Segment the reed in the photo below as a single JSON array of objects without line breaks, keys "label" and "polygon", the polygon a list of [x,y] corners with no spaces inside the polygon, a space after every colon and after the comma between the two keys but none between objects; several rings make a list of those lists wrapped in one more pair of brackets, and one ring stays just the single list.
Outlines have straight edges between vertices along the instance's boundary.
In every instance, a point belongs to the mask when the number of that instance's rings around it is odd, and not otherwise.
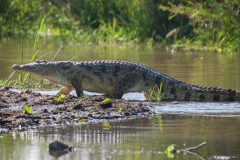
[{"label": "reed", "polygon": [[157,99],[155,100],[159,103],[157,104],[160,105],[161,99],[162,85],[162,81],[158,87],[157,85],[152,88],[153,89],[149,89],[149,99],[150,105],[151,107],[151,103],[152,99]]}]

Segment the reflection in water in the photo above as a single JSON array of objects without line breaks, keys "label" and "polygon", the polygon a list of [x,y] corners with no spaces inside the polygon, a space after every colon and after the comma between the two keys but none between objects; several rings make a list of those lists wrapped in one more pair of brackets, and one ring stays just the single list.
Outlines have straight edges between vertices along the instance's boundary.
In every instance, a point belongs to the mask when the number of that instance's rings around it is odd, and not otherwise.
[{"label": "reflection in water", "polygon": [[[105,131],[103,123],[74,126],[42,127],[37,130],[24,131],[24,132],[8,134],[2,134],[0,140],[0,154],[1,160],[6,160],[11,158],[20,160],[24,159],[53,159],[55,158],[48,154],[48,144],[56,140],[61,141],[75,148],[75,151],[58,158],[61,159],[137,159],[165,159],[168,157],[164,152],[168,146],[173,144],[176,149],[183,149],[198,145],[203,142],[207,142],[207,145],[197,149],[197,153],[205,158],[216,156],[234,156],[235,158],[240,156],[240,126],[240,119],[238,118],[209,117],[199,116],[167,115],[163,115],[150,118],[140,118],[132,119],[126,122],[110,122],[110,129]],[[181,153],[173,155],[178,159],[197,159],[195,155]]]},{"label": "reflection in water", "polygon": [[54,156],[52,157],[58,158],[69,153],[69,151],[65,151],[53,150],[49,150],[49,155]]},{"label": "reflection in water", "polygon": [[239,117],[240,115],[240,103],[238,102],[223,103],[211,102],[200,102],[202,103],[196,102],[167,102],[169,103],[162,102],[160,107],[156,105],[152,107],[152,110],[157,113],[160,114],[186,114],[199,115],[223,117]]},{"label": "reflection in water", "polygon": [[[78,149],[75,151],[58,158],[63,160],[74,159],[121,159],[125,160],[130,159],[166,159],[164,152],[167,147],[172,144],[178,149],[191,147],[206,141],[208,144],[198,150],[198,153],[205,158],[212,158],[220,156],[234,156],[235,159],[240,159],[240,132],[239,103],[233,103],[229,104],[225,103],[163,103],[160,107],[154,107],[162,116],[156,119],[140,118],[134,119],[127,122],[110,122],[109,126],[100,124],[89,124],[77,126],[66,126],[42,127],[36,130],[23,131],[19,133],[5,134],[0,134],[0,160],[6,160],[13,159],[24,160],[28,159],[41,160],[56,159],[48,154],[48,144],[56,140],[62,141]],[[215,86],[240,90],[240,54],[232,54],[230,55],[222,53],[182,51],[171,52],[165,49],[165,46],[150,49],[144,46],[99,45],[64,45],[57,57],[56,60],[68,60],[76,56],[75,61],[102,59],[124,60],[136,62],[145,65],[170,76],[188,83],[206,86]],[[0,79],[7,79],[12,72],[12,65],[21,63],[21,44],[17,41],[0,42],[0,68],[5,68],[0,70]],[[56,44],[52,42],[42,42],[39,46],[39,56],[49,53],[41,59],[51,60],[61,45]],[[33,44],[26,42],[24,45],[24,63],[27,63],[31,59],[33,51]],[[174,158],[188,160],[197,159],[196,156],[187,154],[176,154]],[[136,99],[136,94],[141,101],[142,95],[133,93],[133,99]],[[131,99],[131,94],[127,94],[126,99]],[[193,116],[195,114],[207,115],[209,116]],[[174,115],[174,113],[180,113],[180,115]]]}]

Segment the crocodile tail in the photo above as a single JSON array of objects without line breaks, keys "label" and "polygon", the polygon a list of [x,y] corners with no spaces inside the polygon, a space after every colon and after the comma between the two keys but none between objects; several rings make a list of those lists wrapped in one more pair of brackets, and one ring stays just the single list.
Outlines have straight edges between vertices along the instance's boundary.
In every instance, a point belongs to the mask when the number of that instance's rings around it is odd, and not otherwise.
[{"label": "crocodile tail", "polygon": [[170,100],[189,101],[240,101],[240,93],[235,90],[218,88],[216,87],[205,87],[192,85],[184,83],[179,81],[175,82],[168,80],[163,80],[162,97],[163,100]]}]

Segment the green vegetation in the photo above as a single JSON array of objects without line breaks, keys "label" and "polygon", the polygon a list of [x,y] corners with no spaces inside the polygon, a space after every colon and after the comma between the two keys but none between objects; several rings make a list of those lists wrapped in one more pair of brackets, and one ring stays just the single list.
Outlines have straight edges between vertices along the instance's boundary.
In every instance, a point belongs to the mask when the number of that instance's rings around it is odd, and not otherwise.
[{"label": "green vegetation", "polygon": [[134,43],[145,42],[151,45],[155,42],[159,43],[166,42],[171,44],[175,47],[184,47],[190,49],[203,49],[220,51],[233,51],[238,50],[238,45],[240,34],[240,16],[239,12],[240,6],[237,0],[204,0],[172,0],[174,1],[160,0],[151,1],[145,0],[140,0],[136,1],[128,0],[123,1],[121,0],[90,0],[92,1],[81,0],[77,1],[73,0],[66,1],[60,0],[51,0],[47,1],[41,0],[37,0],[33,1],[29,0],[14,0],[10,1],[0,1],[0,23],[5,25],[0,25],[0,35],[2,38],[11,37],[21,37],[17,35],[23,33],[25,37],[33,37],[39,29],[39,24],[42,24],[43,16],[45,22],[40,32],[40,36],[47,38],[59,39],[65,42],[69,42],[86,43],[90,42],[95,43],[105,42],[110,43]]},{"label": "green vegetation", "polygon": [[170,147],[169,145],[165,151],[165,155],[166,154],[168,158],[174,158],[174,153],[176,153],[175,147],[172,145],[170,145]]},{"label": "green vegetation", "polygon": [[166,154],[168,158],[174,158],[175,154],[183,152],[184,153],[188,153],[196,156],[201,159],[202,159],[202,156],[198,154],[197,154],[195,150],[207,144],[208,143],[204,142],[196,146],[187,148],[185,149],[176,150],[174,146],[172,145],[168,146],[166,150],[165,149],[165,154]]},{"label": "green vegetation", "polygon": [[[28,87],[35,88],[50,88],[59,87],[57,86],[59,85],[53,84],[50,82],[42,79],[38,80],[31,78],[31,73],[23,73],[21,72],[17,79],[13,80],[10,80],[13,75],[14,75],[15,71],[9,76],[8,80],[0,80],[0,86],[7,86],[5,85],[13,86],[16,88],[21,87],[19,88],[25,87],[30,88]],[[34,53],[32,57],[31,58],[31,62],[33,62],[36,60],[36,56],[38,55],[39,50],[37,46],[39,41],[40,34],[43,28],[44,23],[46,18],[46,15],[44,15],[41,21],[39,28],[38,33],[35,38],[34,45]],[[21,61],[23,64],[23,39],[22,32],[21,32],[22,50],[22,57]],[[57,51],[56,55],[58,53]],[[58,101],[57,103],[59,103]]]},{"label": "green vegetation", "polygon": [[110,130],[110,123],[107,121],[103,121],[102,125],[102,129],[108,131]]},{"label": "green vegetation", "polygon": [[60,94],[57,98],[55,98],[49,102],[52,102],[50,103],[58,104],[63,102],[63,98],[65,98],[65,95],[64,94]]},{"label": "green vegetation", "polygon": [[100,103],[103,104],[109,104],[110,102],[110,98],[106,98]]},{"label": "green vegetation", "polygon": [[22,108],[24,108],[24,113],[27,114],[32,115],[33,113],[33,112],[32,108],[27,105],[26,105]]},{"label": "green vegetation", "polygon": [[[239,50],[240,30],[240,6],[238,0],[228,0],[220,1],[210,0],[202,1],[198,0],[197,2],[192,0],[185,0],[184,3],[176,4],[170,3],[166,6],[160,4],[160,8],[165,11],[170,11],[169,20],[181,16],[180,20],[187,19],[188,22],[187,25],[181,25],[172,29],[166,36],[166,40],[172,40],[175,42],[175,46],[183,46],[187,48],[200,49],[215,50],[220,52],[225,51],[230,51]],[[180,37],[179,35],[184,35]]]},{"label": "green vegetation", "polygon": [[151,89],[149,89],[149,99],[150,105],[151,107],[151,103],[152,99],[156,99],[158,103],[158,105],[160,105],[161,97],[162,85],[162,81],[159,86],[159,88],[157,85],[155,86]]}]

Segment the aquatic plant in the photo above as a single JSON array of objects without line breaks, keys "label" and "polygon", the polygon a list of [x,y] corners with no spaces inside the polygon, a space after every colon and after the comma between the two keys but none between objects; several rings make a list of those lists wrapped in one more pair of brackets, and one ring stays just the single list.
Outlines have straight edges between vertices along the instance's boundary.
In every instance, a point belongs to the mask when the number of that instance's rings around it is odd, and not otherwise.
[{"label": "aquatic plant", "polygon": [[151,107],[151,103],[152,99],[156,99],[158,103],[159,106],[160,104],[161,99],[162,85],[162,81],[159,86],[159,88],[156,84],[152,89],[149,89],[149,99],[150,105]]},{"label": "aquatic plant", "polygon": [[204,142],[196,146],[187,148],[185,149],[176,150],[174,146],[172,145],[168,146],[166,150],[165,149],[165,154],[166,154],[168,158],[174,158],[175,154],[183,152],[184,153],[188,153],[196,156],[201,159],[202,159],[202,156],[196,153],[195,150],[207,144],[208,143]]},{"label": "aquatic plant", "polygon": [[174,158],[174,153],[176,153],[175,147],[172,145],[170,145],[170,147],[169,145],[165,151],[165,155],[166,154],[168,158]]}]

